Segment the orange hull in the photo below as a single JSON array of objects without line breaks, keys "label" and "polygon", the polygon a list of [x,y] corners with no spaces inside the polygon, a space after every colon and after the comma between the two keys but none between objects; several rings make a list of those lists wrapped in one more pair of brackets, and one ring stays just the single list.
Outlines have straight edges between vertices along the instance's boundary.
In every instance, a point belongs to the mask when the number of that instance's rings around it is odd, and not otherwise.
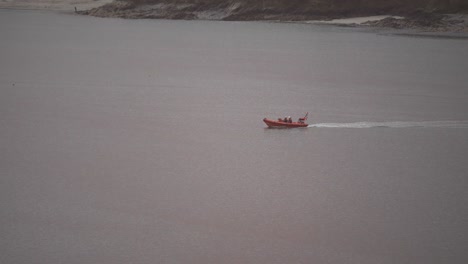
[{"label": "orange hull", "polygon": [[309,124],[298,122],[294,122],[288,123],[290,122],[277,121],[265,118],[263,120],[267,125],[270,128],[290,128],[307,127],[308,125]]}]

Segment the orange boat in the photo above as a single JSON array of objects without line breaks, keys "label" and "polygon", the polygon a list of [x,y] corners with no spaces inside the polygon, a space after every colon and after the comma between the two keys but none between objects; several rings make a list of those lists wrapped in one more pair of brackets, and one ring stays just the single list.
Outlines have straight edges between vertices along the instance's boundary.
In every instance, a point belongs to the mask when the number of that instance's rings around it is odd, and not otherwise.
[{"label": "orange boat", "polygon": [[309,125],[308,124],[304,122],[306,121],[308,116],[308,111],[305,116],[303,118],[299,118],[297,122],[293,122],[291,118],[289,117],[282,118],[278,118],[278,120],[274,120],[266,118],[262,119],[267,125],[270,128],[291,128],[306,127]]}]

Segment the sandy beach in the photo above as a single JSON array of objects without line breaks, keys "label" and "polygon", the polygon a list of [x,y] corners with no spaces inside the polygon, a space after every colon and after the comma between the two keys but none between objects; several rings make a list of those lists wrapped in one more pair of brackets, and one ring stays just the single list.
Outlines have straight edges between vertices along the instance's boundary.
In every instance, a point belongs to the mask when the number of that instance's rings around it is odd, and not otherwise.
[{"label": "sandy beach", "polygon": [[399,16],[383,15],[380,15],[376,16],[356,17],[348,18],[344,18],[328,20],[310,21],[314,23],[335,24],[345,24],[343,25],[352,24],[363,24],[367,22],[374,21],[378,21],[391,17],[397,19],[403,19],[403,17]]}]

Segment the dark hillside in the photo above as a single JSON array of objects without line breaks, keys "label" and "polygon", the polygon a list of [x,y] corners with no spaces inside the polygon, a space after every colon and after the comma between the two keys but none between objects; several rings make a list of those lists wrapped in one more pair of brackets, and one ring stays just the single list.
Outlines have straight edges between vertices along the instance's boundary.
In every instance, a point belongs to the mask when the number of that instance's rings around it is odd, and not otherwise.
[{"label": "dark hillside", "polygon": [[410,28],[431,31],[449,31],[466,32],[468,28],[468,22],[465,18],[461,19],[448,16],[441,14],[468,13],[468,0],[327,0],[117,0],[104,6],[79,13],[102,17],[112,17],[146,19],[179,19],[190,20],[194,19],[215,20],[262,20],[285,21],[328,20],[336,18],[379,15],[394,15],[405,16],[404,20],[387,19],[381,22],[369,23],[370,26],[401,28]]},{"label": "dark hillside", "polygon": [[273,13],[306,14],[329,15],[353,15],[357,14],[362,15],[372,14],[393,13],[404,14],[422,10],[432,12],[451,13],[464,12],[468,11],[468,0],[370,0],[125,0],[136,5],[161,3],[172,4],[190,4],[201,8],[205,7],[224,6],[237,3],[241,3],[244,9],[270,12]]}]

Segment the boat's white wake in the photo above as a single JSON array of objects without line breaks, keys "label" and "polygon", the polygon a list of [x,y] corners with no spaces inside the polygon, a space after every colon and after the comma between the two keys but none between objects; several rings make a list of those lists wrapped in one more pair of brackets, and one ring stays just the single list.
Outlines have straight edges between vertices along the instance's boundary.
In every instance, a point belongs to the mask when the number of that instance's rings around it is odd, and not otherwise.
[{"label": "boat's white wake", "polygon": [[388,128],[409,128],[413,127],[430,128],[468,128],[468,121],[422,121],[412,122],[396,121],[391,122],[366,122],[344,123],[322,123],[312,124],[307,127],[324,128],[375,128],[379,127]]}]

